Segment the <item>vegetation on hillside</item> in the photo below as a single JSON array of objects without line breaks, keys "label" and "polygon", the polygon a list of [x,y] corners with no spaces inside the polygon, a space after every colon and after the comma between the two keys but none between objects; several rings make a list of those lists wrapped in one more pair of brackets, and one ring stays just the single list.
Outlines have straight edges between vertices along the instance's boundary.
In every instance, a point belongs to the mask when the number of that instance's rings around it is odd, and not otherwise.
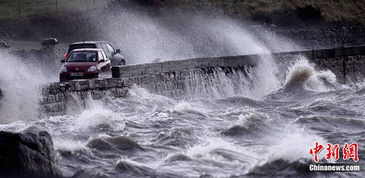
[{"label": "vegetation on hillside", "polygon": [[155,9],[161,10],[183,8],[188,6],[190,8],[184,8],[193,11],[200,11],[203,9],[208,9],[214,7],[215,10],[220,9],[226,14],[238,18],[247,19],[260,22],[277,24],[282,25],[287,25],[296,21],[329,23],[343,21],[361,24],[365,24],[365,1],[361,0],[272,0],[186,0],[0,0],[0,19],[15,18],[19,16],[23,17],[66,11],[73,11],[78,10],[85,11],[89,11],[97,7],[104,8],[108,4],[113,6],[118,5],[122,6],[130,2],[135,2],[141,5]]},{"label": "vegetation on hillside", "polygon": [[56,8],[55,0],[19,0],[20,4],[20,17],[17,10],[18,6],[18,0],[0,0],[0,38],[6,38],[10,39],[15,38],[26,39],[30,38],[37,39],[50,36],[63,38],[65,40],[84,39],[93,38],[97,30],[89,17],[94,15],[98,16],[114,10],[129,9],[134,11],[141,10],[158,18],[162,18],[170,17],[177,14],[183,16],[190,14],[199,13],[228,16],[239,20],[248,21],[252,21],[256,24],[265,24],[269,25],[274,24],[275,27],[312,28],[309,26],[320,26],[327,27],[332,24],[338,27],[342,26],[365,25],[365,1],[361,0],[251,0],[143,0],[57,0],[57,11]]},{"label": "vegetation on hillside", "polygon": [[298,18],[299,20],[310,21],[336,22],[338,21],[357,22],[365,24],[365,1],[359,0],[305,0],[307,1],[299,0],[251,0],[247,1],[239,0],[212,0],[216,1],[224,7],[227,11],[231,11],[231,13],[250,18],[256,18],[259,20],[263,20],[269,23],[274,23],[283,19],[290,21],[293,18]]},{"label": "vegetation on hillside", "polygon": [[104,8],[111,0],[0,0],[0,19],[16,18],[21,17],[26,17],[39,15],[53,13],[57,13],[67,11],[87,11],[96,7]]},{"label": "vegetation on hillside", "polygon": [[[365,25],[365,1],[361,0],[202,0],[198,1],[194,0],[133,0],[136,2],[143,5],[153,7],[159,9],[181,8],[186,5],[190,8],[185,8],[194,11],[201,11],[202,8],[209,8],[214,7],[214,10],[218,9],[222,9],[224,13],[233,17],[238,18],[251,20],[265,23],[269,23],[283,25],[290,25],[290,23],[306,22],[323,23],[344,22]],[[126,0],[113,0],[112,2],[121,4],[125,3]]]}]

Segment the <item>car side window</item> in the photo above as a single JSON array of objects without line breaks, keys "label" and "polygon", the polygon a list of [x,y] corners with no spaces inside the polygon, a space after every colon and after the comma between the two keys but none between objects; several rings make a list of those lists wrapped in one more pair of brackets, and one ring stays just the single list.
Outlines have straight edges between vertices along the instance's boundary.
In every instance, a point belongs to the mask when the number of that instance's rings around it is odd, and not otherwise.
[{"label": "car side window", "polygon": [[109,52],[112,53],[114,52],[114,50],[112,46],[108,44],[106,44],[107,47]]},{"label": "car side window", "polygon": [[102,51],[99,51],[98,54],[99,61],[103,60],[104,59],[106,58],[103,56],[106,56],[102,54]]},{"label": "car side window", "polygon": [[[105,43],[101,43],[102,49],[106,52],[108,52],[108,49]],[[109,53],[108,54],[109,56]]]}]

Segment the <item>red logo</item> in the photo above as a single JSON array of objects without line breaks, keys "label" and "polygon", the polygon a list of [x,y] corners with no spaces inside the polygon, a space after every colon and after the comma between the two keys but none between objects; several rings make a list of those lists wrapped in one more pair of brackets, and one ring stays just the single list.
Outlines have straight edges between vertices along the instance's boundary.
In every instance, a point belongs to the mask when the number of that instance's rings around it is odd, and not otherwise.
[{"label": "red logo", "polygon": [[337,161],[339,158],[339,150],[340,148],[338,144],[336,144],[333,146],[330,144],[326,144],[328,145],[327,150],[326,159],[331,159],[331,157],[335,160]]},{"label": "red logo", "polygon": [[323,145],[319,145],[317,141],[316,144],[315,148],[309,150],[311,151],[309,152],[312,156],[314,153],[314,160],[317,164],[318,162],[318,155],[322,150],[323,149]]},{"label": "red logo", "polygon": [[[343,150],[343,160],[347,160],[352,159],[356,162],[360,161],[359,160],[358,153],[358,145],[357,143],[353,143],[349,145],[347,144],[345,144]],[[329,144],[327,144],[327,153],[325,159],[329,160],[331,158],[337,161],[339,158],[339,154],[340,146],[337,144],[333,145]],[[314,160],[317,164],[318,162],[318,155],[323,149],[325,147],[317,142],[314,148],[310,149],[309,153],[314,156]]]},{"label": "red logo", "polygon": [[343,149],[343,159],[346,160],[350,159],[350,158],[354,160],[356,162],[360,161],[359,160],[358,153],[358,145],[357,143],[353,143],[349,145],[347,144],[346,143]]}]

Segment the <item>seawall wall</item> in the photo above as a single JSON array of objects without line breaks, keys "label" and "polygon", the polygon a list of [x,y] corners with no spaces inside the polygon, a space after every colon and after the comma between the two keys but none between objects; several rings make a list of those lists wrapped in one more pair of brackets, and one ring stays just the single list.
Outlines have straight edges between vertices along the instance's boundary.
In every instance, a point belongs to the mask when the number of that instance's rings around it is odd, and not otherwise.
[{"label": "seawall wall", "polygon": [[[224,85],[220,85],[216,82],[222,82],[229,79],[233,84],[234,90],[238,90],[242,87],[249,87],[253,85],[252,76],[256,75],[259,58],[269,54],[262,55],[250,55],[192,59],[177,61],[169,61],[157,63],[135,65],[123,66],[117,68],[113,68],[112,72],[113,78],[107,79],[83,80],[73,81],[60,83],[56,82],[44,87],[43,92],[43,98],[41,102],[41,109],[46,113],[54,115],[67,113],[68,107],[73,105],[69,102],[75,102],[75,97],[83,100],[89,97],[95,99],[99,99],[107,95],[114,97],[124,97],[127,95],[129,88],[135,84],[147,89],[154,93],[177,98],[193,93],[205,92]],[[361,81],[365,75],[365,46],[357,47],[327,49],[289,52],[285,53],[275,53],[270,55],[280,64],[286,63],[294,59],[299,56],[304,56],[312,62],[316,64],[318,68],[331,70],[336,75],[339,82],[343,83]]]}]

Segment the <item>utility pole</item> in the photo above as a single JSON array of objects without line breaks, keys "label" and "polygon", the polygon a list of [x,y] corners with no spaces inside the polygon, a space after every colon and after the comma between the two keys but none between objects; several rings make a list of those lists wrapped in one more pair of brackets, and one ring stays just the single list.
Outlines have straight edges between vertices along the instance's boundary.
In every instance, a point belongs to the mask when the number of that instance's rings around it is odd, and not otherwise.
[{"label": "utility pole", "polygon": [[56,12],[58,11],[58,0],[55,0],[55,4]]},{"label": "utility pole", "polygon": [[96,1],[97,0],[93,0],[93,3],[95,7]]},{"label": "utility pole", "polygon": [[21,14],[20,5],[20,0],[17,0],[17,11],[18,17],[19,19]]}]

